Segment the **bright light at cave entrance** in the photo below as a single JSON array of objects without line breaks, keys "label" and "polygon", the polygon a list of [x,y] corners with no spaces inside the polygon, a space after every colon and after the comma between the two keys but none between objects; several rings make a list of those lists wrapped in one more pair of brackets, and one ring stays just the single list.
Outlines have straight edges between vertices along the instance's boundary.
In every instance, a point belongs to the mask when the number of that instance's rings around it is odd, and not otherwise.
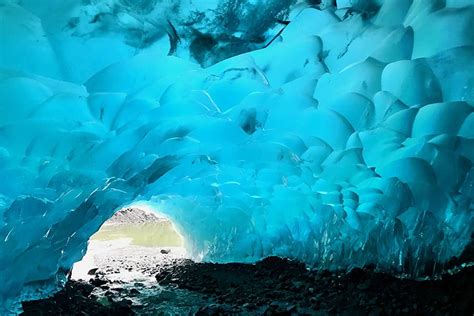
[{"label": "bright light at cave entrance", "polygon": [[143,281],[149,278],[142,273],[159,264],[175,259],[184,258],[186,254],[183,237],[177,231],[172,221],[157,212],[145,204],[138,204],[123,208],[114,214],[110,219],[106,221],[96,233],[90,237],[87,253],[82,260],[73,265],[72,278],[87,280],[94,277],[98,273],[104,275],[111,280],[128,280]]}]

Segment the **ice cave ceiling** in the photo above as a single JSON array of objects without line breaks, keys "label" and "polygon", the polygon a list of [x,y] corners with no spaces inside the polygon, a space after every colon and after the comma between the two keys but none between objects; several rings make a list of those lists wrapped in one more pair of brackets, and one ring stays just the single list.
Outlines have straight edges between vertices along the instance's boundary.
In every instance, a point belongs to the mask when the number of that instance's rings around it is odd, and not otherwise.
[{"label": "ice cave ceiling", "polygon": [[474,232],[474,0],[429,0],[245,1],[200,1],[122,0],[0,0],[0,310],[16,310],[20,299],[45,296],[59,286],[73,263],[83,257],[89,237],[121,206],[137,201],[146,201],[174,220],[183,234],[192,256],[206,260],[251,262],[269,255],[286,256],[328,269],[348,268],[373,263],[380,269],[417,275],[429,274],[462,251]]}]

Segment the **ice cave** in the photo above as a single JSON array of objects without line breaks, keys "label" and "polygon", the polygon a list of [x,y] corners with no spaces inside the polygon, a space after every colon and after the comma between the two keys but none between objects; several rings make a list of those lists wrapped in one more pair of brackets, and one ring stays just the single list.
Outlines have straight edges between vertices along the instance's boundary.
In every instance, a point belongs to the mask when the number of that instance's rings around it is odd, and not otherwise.
[{"label": "ice cave", "polygon": [[50,296],[64,286],[71,267],[85,255],[89,238],[121,207],[140,201],[160,210],[176,224],[186,241],[189,256],[197,261],[220,263],[254,263],[271,255],[300,261],[309,268],[346,271],[372,264],[378,271],[412,278],[432,276],[444,271],[447,263],[464,252],[474,234],[474,0],[211,0],[0,0],[0,315],[21,313],[21,302]]}]

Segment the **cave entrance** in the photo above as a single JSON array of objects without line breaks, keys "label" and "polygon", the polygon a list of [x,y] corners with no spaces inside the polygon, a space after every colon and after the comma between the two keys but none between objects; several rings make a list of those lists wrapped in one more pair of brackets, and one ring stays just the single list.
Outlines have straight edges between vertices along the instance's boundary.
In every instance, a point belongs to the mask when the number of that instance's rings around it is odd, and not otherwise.
[{"label": "cave entrance", "polygon": [[143,204],[138,205],[131,205],[121,209],[102,225],[100,229],[90,238],[87,251],[82,260],[74,264],[71,275],[73,280],[88,280],[99,277],[114,281],[145,281],[153,278],[154,273],[160,265],[171,264],[176,259],[186,258],[186,251],[183,238],[176,228],[175,224],[168,218],[155,210]]}]

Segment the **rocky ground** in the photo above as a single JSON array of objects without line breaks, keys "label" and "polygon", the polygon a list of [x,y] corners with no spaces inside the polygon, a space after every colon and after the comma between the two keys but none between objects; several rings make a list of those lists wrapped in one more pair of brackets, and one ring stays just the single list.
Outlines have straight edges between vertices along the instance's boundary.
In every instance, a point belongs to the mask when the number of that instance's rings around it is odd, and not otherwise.
[{"label": "rocky ground", "polygon": [[131,302],[127,300],[123,300],[115,302],[111,300],[109,304],[105,304],[96,296],[92,293],[96,287],[93,283],[73,281],[69,281],[66,285],[64,289],[57,293],[51,298],[40,300],[27,302],[23,302],[23,315],[35,316],[38,315],[122,315],[136,315],[131,308]]},{"label": "rocky ground", "polygon": [[70,281],[65,289],[48,299],[23,303],[25,315],[127,315],[132,314],[155,315],[357,315],[474,315],[474,267],[465,268],[455,274],[446,274],[436,280],[420,281],[401,279],[366,268],[353,270],[349,273],[309,270],[301,263],[275,257],[271,257],[254,264],[224,264],[198,263],[185,259],[173,259],[145,271],[156,279],[140,282],[124,282],[109,279],[107,273],[99,270],[93,271],[89,281]]},{"label": "rocky ground", "polygon": [[[73,280],[69,281],[64,289],[48,299],[23,303],[24,315],[243,315],[464,315],[474,316],[474,266],[464,268],[452,274],[445,274],[434,280],[419,281],[399,278],[375,271],[369,267],[348,272],[336,272],[308,270],[303,263],[275,257],[269,257],[255,264],[225,264],[197,263],[185,258],[186,252],[183,247],[142,246],[132,243],[135,233],[125,238],[99,240],[91,239],[87,253],[81,262],[77,262],[72,272]],[[131,209],[121,211],[108,222],[119,228],[149,221],[149,213]],[[465,262],[474,262],[474,242],[470,243],[462,255],[448,264],[449,268],[462,266]],[[144,232],[150,234],[164,228],[158,225],[150,227],[154,232]],[[107,236],[115,238],[116,230],[111,230]],[[143,231],[148,226],[140,226]]]},{"label": "rocky ground", "polygon": [[89,242],[89,249],[85,257],[79,262],[75,264],[72,273],[73,280],[87,280],[92,276],[88,273],[92,270],[96,271],[96,274],[110,281],[139,282],[154,280],[154,275],[160,266],[167,266],[173,263],[177,259],[184,258],[186,253],[184,247],[148,247],[132,245],[129,239],[120,239],[111,241],[100,241],[94,240]]}]

